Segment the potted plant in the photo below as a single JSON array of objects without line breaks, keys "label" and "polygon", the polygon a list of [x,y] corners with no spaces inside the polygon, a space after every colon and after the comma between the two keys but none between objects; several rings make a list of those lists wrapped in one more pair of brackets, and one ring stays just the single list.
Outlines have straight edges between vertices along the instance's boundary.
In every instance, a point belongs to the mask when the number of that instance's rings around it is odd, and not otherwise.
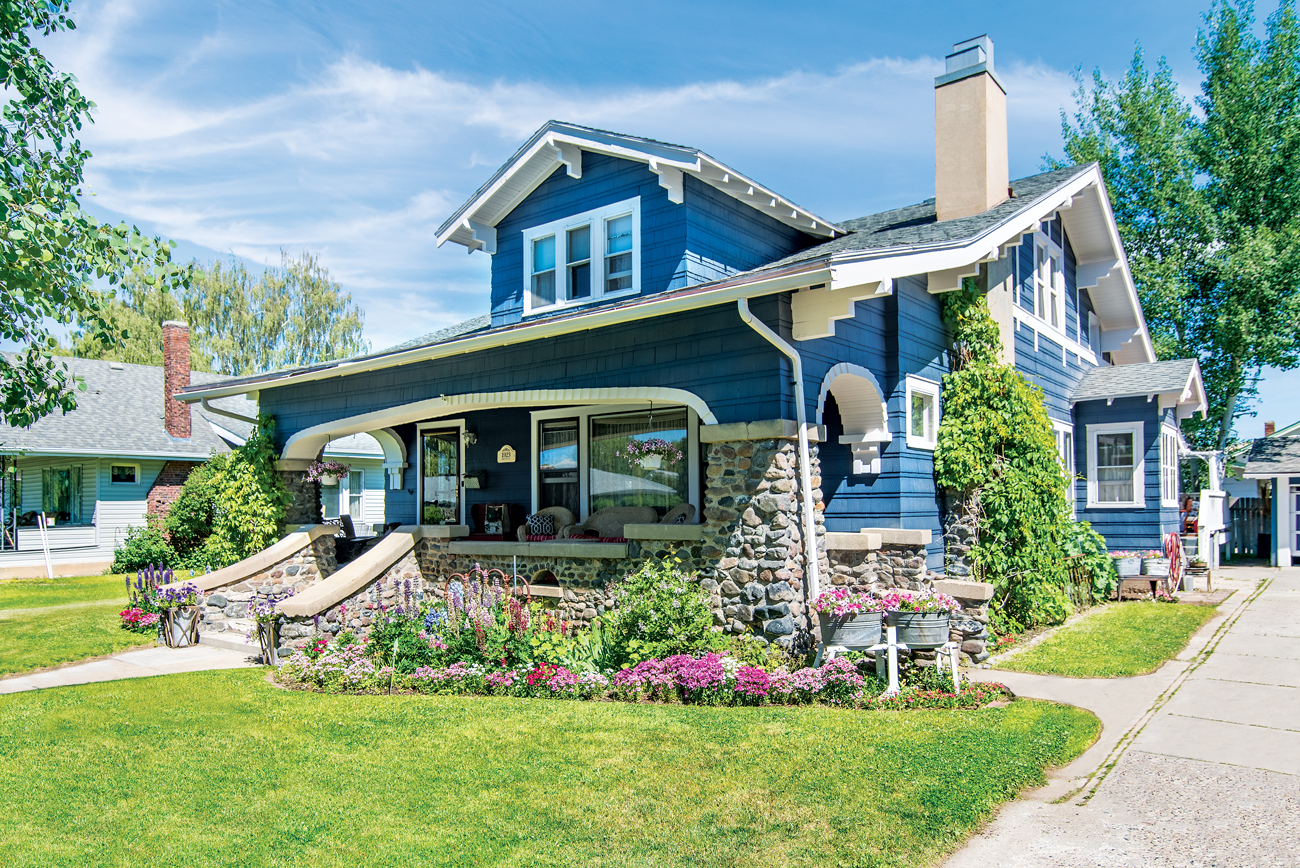
[{"label": "potted plant", "polygon": [[937,648],[949,642],[949,624],[952,611],[960,608],[956,600],[949,596],[932,592],[893,591],[882,601],[887,610],[886,625],[897,627],[897,640],[912,649]]},{"label": "potted plant", "polygon": [[280,644],[279,629],[282,616],[276,607],[279,601],[292,595],[293,591],[289,589],[286,593],[274,598],[261,598],[249,604],[246,616],[254,622],[262,660],[265,665],[275,666],[279,665],[278,650]]},{"label": "potted plant", "polygon": [[318,482],[322,485],[329,486],[339,484],[340,480],[346,478],[350,470],[350,465],[332,461],[317,461],[312,462],[307,469],[307,477],[309,481]]},{"label": "potted plant", "polygon": [[852,649],[864,649],[880,643],[882,630],[882,614],[885,609],[883,601],[866,593],[854,592],[842,587],[835,587],[821,594],[814,603],[824,647],[837,646]]},{"label": "potted plant", "polygon": [[1168,577],[1170,569],[1170,560],[1162,551],[1154,550],[1149,550],[1141,553],[1141,573],[1146,576],[1161,577]]},{"label": "potted plant", "polygon": [[616,456],[625,458],[631,468],[659,469],[666,457],[669,461],[680,461],[684,455],[675,444],[661,438],[650,438],[642,440],[631,437],[622,449],[616,451]]},{"label": "potted plant", "polygon": [[1141,572],[1141,556],[1138,552],[1128,551],[1114,551],[1109,554],[1114,560],[1117,573],[1121,579],[1139,576]]},{"label": "potted plant", "polygon": [[200,611],[198,589],[191,582],[177,587],[165,587],[158,591],[156,602],[161,612],[163,640],[169,648],[186,647],[198,644]]}]

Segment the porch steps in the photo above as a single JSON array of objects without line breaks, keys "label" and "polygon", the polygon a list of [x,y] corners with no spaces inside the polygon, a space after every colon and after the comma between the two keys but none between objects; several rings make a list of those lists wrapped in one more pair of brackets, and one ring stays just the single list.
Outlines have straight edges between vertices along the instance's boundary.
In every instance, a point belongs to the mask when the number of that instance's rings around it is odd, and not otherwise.
[{"label": "porch steps", "polygon": [[242,634],[229,632],[219,633],[213,633],[201,632],[199,642],[203,645],[235,651],[243,652],[253,657],[259,657],[261,653],[260,647],[245,640]]}]

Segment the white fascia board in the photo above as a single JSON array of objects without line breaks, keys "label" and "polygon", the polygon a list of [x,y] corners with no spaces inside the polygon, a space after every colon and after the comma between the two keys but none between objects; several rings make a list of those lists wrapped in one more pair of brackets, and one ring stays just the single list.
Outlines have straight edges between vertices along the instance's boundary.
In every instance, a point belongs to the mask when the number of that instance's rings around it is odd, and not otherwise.
[{"label": "white fascia board", "polygon": [[177,395],[178,400],[188,403],[306,382],[327,379],[480,351],[486,349],[533,341],[691,310],[735,302],[742,299],[801,289],[813,285],[830,283],[831,273],[822,262],[814,262],[808,267],[770,276],[752,275],[720,282],[707,290],[686,293],[661,300],[602,309],[560,319],[502,329],[475,336],[377,357],[339,363],[294,374],[272,375],[248,383],[186,390]]},{"label": "white fascia board", "polygon": [[108,452],[89,452],[77,449],[54,449],[46,448],[6,453],[0,449],[0,454],[10,454],[19,458],[42,457],[56,457],[96,459],[102,458],[107,459],[120,458],[141,459],[182,460],[202,463],[210,460],[210,453],[172,453],[168,452],[119,450]]}]

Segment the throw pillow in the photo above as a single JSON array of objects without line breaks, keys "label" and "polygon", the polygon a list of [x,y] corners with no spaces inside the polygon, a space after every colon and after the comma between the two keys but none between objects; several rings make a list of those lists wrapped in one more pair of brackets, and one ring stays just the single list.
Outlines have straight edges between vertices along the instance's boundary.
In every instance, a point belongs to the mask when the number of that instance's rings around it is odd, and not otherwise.
[{"label": "throw pillow", "polygon": [[547,514],[534,514],[529,516],[526,519],[529,534],[539,536],[554,536],[556,532],[555,521],[554,516]]},{"label": "throw pillow", "polygon": [[686,519],[687,517],[685,512],[680,512],[673,518],[672,524],[681,525],[686,523]]}]

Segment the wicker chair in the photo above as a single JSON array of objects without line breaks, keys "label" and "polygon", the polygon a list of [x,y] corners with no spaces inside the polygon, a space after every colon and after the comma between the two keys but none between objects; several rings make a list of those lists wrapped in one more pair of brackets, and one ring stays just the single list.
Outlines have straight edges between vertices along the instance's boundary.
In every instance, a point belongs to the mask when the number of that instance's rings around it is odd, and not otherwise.
[{"label": "wicker chair", "polygon": [[[569,529],[577,524],[577,517],[567,508],[555,506],[557,507],[549,507],[538,510],[536,514],[554,516],[557,539],[567,537]],[[527,541],[528,529],[526,522],[520,524],[517,530],[517,539],[522,542]]]}]

